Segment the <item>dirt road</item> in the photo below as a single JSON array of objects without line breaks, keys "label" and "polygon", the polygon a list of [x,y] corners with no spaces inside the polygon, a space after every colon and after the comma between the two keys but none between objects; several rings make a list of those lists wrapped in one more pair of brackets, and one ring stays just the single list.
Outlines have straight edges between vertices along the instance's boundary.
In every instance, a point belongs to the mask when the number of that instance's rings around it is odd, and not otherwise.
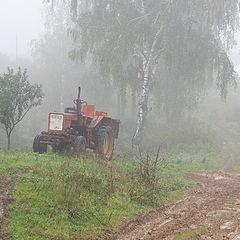
[{"label": "dirt road", "polygon": [[217,239],[215,240],[229,239],[240,240],[240,175],[235,175],[218,172],[219,173],[188,174],[186,177],[190,180],[198,182],[198,186],[197,189],[189,193],[186,198],[178,202],[149,212],[129,222],[122,226],[119,232],[113,236],[104,237],[105,239],[126,240],[160,240],[164,239],[168,240],[183,239]]},{"label": "dirt road", "polygon": [[225,239],[240,240],[240,174],[232,174],[226,173],[228,169],[235,159],[235,155],[231,152],[226,162],[221,171],[213,173],[195,173],[187,174],[186,178],[197,183],[197,188],[191,192],[187,193],[184,199],[173,204],[154,210],[148,212],[128,222],[120,228],[119,232],[110,236],[104,237],[104,239],[121,240],[159,240],[200,239],[206,239],[223,240]]}]

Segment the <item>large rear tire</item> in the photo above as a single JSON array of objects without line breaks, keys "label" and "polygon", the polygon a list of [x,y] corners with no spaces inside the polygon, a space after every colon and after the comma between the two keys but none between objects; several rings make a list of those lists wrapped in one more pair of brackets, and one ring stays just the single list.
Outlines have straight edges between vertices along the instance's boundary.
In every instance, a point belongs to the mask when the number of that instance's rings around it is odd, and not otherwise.
[{"label": "large rear tire", "polygon": [[78,158],[84,158],[86,155],[86,138],[82,136],[78,136],[75,138],[74,145],[74,151]]},{"label": "large rear tire", "polygon": [[38,152],[38,153],[42,154],[47,152],[47,144],[41,144],[40,142],[41,138],[41,134],[39,134],[35,136],[33,144],[33,150],[34,152]]},{"label": "large rear tire", "polygon": [[111,160],[112,158],[113,153],[114,149],[114,136],[112,127],[108,125],[104,125],[100,127],[97,134],[97,151],[100,156],[107,160]]}]

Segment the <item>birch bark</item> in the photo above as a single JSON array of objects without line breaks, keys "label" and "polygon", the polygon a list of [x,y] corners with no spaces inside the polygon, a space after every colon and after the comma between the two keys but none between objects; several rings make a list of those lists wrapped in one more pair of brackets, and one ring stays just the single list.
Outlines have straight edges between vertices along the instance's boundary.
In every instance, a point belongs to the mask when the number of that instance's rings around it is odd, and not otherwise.
[{"label": "birch bark", "polygon": [[[142,137],[144,130],[146,124],[148,112],[148,106],[149,92],[150,82],[153,78],[155,74],[157,65],[157,61],[160,56],[160,51],[155,57],[155,51],[158,40],[162,29],[159,29],[155,35],[153,42],[149,49],[150,49],[148,52],[147,48],[147,44],[145,40],[143,40],[144,45],[143,43],[144,48],[143,53],[141,56],[142,57],[143,75],[141,94],[138,111],[138,116],[137,120],[136,129],[133,139],[133,146],[139,144],[139,142],[143,136]],[[144,4],[141,5],[144,6]]]}]

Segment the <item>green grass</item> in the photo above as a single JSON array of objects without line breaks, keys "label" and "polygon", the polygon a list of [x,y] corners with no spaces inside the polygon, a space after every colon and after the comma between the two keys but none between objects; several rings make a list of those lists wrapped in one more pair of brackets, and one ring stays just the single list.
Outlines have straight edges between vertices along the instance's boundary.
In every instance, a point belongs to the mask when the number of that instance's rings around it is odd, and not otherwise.
[{"label": "green grass", "polygon": [[199,171],[211,171],[220,169],[223,165],[225,161],[227,156],[226,154],[220,147],[207,145],[198,144],[196,145],[180,145],[177,147],[169,151],[164,154],[164,157],[167,158],[171,165],[176,168],[180,171],[186,172]]},{"label": "green grass", "polygon": [[9,206],[10,216],[7,220],[8,225],[5,232],[14,240],[23,239],[35,240],[42,239],[78,239],[91,235],[98,235],[113,229],[118,226],[125,220],[153,207],[169,202],[173,202],[181,198],[185,190],[193,186],[185,181],[182,175],[183,172],[195,170],[211,170],[221,165],[222,157],[221,152],[207,147],[187,148],[183,146],[162,154],[161,161],[157,166],[155,185],[150,183],[148,178],[144,179],[140,172],[141,166],[137,160],[117,156],[110,162],[101,160],[90,154],[87,159],[81,160],[50,154],[39,155],[32,153],[0,153],[0,170],[6,174],[25,169],[32,169],[20,178],[15,186],[13,194],[14,202]]},{"label": "green grass", "polygon": [[[84,160],[80,160],[73,158],[62,157],[52,154],[41,155],[36,160],[36,154],[18,154],[19,161],[25,163],[25,156],[33,157],[32,171],[21,177],[15,187],[13,195],[15,202],[10,205],[10,217],[7,221],[8,225],[6,232],[13,239],[76,239],[90,235],[98,235],[121,224],[125,220],[153,206],[153,201],[160,204],[168,199],[168,192],[172,196],[180,196],[186,186],[182,177],[169,168],[165,169],[161,174],[161,178],[165,178],[161,182],[161,191],[151,191],[151,198],[144,194],[148,190],[148,186],[139,179],[137,175],[133,176],[135,172],[136,162],[131,159],[118,157],[110,162],[103,161],[91,156]],[[11,158],[6,153],[6,159]],[[26,164],[27,169],[31,166]],[[19,168],[14,165],[14,169]]]},{"label": "green grass", "polygon": [[38,160],[39,158],[40,160],[42,156],[30,153],[12,152],[8,152],[8,153],[0,151],[0,171],[6,174],[10,174],[20,170],[31,168],[35,165]]},{"label": "green grass", "polygon": [[174,235],[174,239],[172,240],[184,240],[197,239],[197,238],[205,233],[206,233],[207,229],[208,228],[204,225],[200,225],[199,227],[198,225],[196,229],[189,229],[184,231],[180,233],[178,233]]}]

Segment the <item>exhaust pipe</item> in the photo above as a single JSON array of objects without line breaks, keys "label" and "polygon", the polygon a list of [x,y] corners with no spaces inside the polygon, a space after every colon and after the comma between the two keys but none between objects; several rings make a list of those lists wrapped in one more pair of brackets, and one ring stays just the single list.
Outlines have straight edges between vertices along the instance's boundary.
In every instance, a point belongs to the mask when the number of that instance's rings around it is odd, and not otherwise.
[{"label": "exhaust pipe", "polygon": [[81,101],[80,97],[81,93],[81,87],[78,87],[78,91],[77,106],[77,114],[78,120],[80,123],[81,119]]}]

